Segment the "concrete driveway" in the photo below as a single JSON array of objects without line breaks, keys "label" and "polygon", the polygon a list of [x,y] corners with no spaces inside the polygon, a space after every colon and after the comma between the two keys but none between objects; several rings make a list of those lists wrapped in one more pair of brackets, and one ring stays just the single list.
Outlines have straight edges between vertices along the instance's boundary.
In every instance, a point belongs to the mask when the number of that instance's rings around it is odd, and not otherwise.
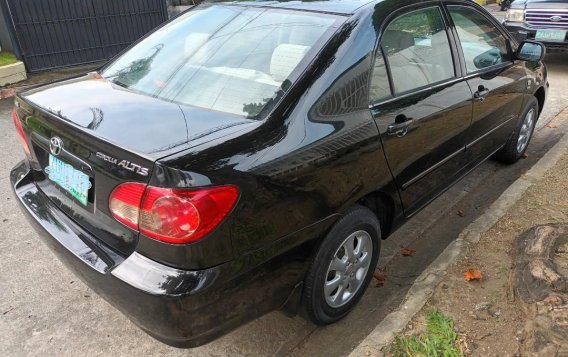
[{"label": "concrete driveway", "polygon": [[[562,128],[547,128],[546,123],[565,106],[565,95],[568,91],[568,54],[554,54],[547,57],[551,86],[550,97],[529,150],[528,158],[512,166],[506,166],[490,161],[483,164],[415,217],[384,243],[380,264],[386,275],[386,283],[382,288],[371,287],[356,310],[340,323],[323,328],[315,326],[299,318],[288,318],[277,311],[265,316],[208,345],[193,350],[181,350],[168,347],[150,338],[72,275],[39,240],[18,209],[9,189],[9,170],[24,156],[10,119],[11,100],[0,101],[0,230],[0,356],[39,355],[43,356],[108,355],[226,356],[233,355],[253,355],[338,356],[346,354],[363,339],[388,312],[398,307],[414,280],[466,226],[474,220],[517,178],[537,161],[561,136]],[[417,251],[412,257],[403,257],[398,253],[401,246],[409,246]]]}]

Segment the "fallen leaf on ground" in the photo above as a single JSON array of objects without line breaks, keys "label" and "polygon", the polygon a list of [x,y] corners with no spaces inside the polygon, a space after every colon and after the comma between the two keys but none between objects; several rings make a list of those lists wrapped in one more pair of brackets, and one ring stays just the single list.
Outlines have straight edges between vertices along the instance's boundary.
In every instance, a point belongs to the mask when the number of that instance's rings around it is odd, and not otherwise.
[{"label": "fallen leaf on ground", "polygon": [[412,256],[415,252],[415,250],[410,248],[404,247],[406,248],[402,248],[400,252],[401,252],[402,256],[407,256],[405,257]]},{"label": "fallen leaf on ground", "polygon": [[553,125],[549,124],[548,126],[547,124],[547,128],[551,128],[555,129],[558,128],[558,125]]},{"label": "fallen leaf on ground", "polygon": [[459,215],[457,216],[464,217],[465,217],[465,213],[461,210],[458,210],[457,214]]},{"label": "fallen leaf on ground", "polygon": [[482,274],[480,270],[476,269],[468,269],[464,274],[466,281],[479,280],[483,279],[482,278]]},{"label": "fallen leaf on ground", "polygon": [[375,271],[373,275],[376,281],[375,287],[380,287],[384,286],[385,282],[385,274],[379,271]]},{"label": "fallen leaf on ground", "polygon": [[524,159],[528,158],[528,154],[526,152],[522,154],[522,158]]}]

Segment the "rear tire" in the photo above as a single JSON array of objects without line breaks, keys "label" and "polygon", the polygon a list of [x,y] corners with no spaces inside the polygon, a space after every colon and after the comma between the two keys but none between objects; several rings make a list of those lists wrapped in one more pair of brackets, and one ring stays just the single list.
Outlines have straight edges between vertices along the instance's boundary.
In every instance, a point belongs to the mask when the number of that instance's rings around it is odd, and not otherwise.
[{"label": "rear tire", "polygon": [[513,133],[503,148],[496,153],[494,157],[495,159],[504,163],[511,164],[516,162],[525,154],[533,134],[539,114],[539,105],[536,98],[532,97],[529,101],[526,108],[523,112]]},{"label": "rear tire", "polygon": [[326,236],[317,252],[305,279],[302,297],[302,302],[307,316],[314,324],[323,325],[333,323],[345,317],[356,305],[364,293],[371,280],[379,258],[381,239],[380,223],[374,213],[364,206],[356,205],[338,220]]}]

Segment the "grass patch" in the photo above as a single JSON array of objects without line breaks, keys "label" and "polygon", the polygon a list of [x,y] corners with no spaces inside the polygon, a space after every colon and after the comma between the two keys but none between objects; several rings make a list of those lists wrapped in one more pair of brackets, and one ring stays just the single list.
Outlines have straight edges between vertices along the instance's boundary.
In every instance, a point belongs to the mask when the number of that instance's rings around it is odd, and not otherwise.
[{"label": "grass patch", "polygon": [[463,356],[461,352],[455,345],[458,337],[454,329],[454,324],[453,319],[444,315],[436,309],[430,309],[426,311],[426,331],[423,335],[403,337],[397,336],[391,346],[390,351],[394,357],[422,356],[425,357],[458,357]]},{"label": "grass patch", "polygon": [[11,64],[15,63],[18,61],[14,54],[7,52],[0,52],[0,67]]}]

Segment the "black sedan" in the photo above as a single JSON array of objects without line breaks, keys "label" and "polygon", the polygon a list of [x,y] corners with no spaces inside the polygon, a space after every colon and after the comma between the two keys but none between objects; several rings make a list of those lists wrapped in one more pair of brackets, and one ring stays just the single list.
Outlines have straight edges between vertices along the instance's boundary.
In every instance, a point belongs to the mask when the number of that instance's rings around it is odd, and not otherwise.
[{"label": "black sedan", "polygon": [[317,324],[333,324],[351,311],[364,293],[379,259],[381,240],[489,156],[512,164],[525,153],[546,98],[548,85],[542,44],[528,41],[519,44],[483,8],[469,1],[348,0],[344,1],[242,2],[202,4],[159,28],[96,72],[19,93],[12,117],[27,157],[11,172],[11,184],[23,210],[44,241],[85,282],[148,333],[167,344],[186,347],[200,345],[277,308],[291,314],[301,313]]}]

